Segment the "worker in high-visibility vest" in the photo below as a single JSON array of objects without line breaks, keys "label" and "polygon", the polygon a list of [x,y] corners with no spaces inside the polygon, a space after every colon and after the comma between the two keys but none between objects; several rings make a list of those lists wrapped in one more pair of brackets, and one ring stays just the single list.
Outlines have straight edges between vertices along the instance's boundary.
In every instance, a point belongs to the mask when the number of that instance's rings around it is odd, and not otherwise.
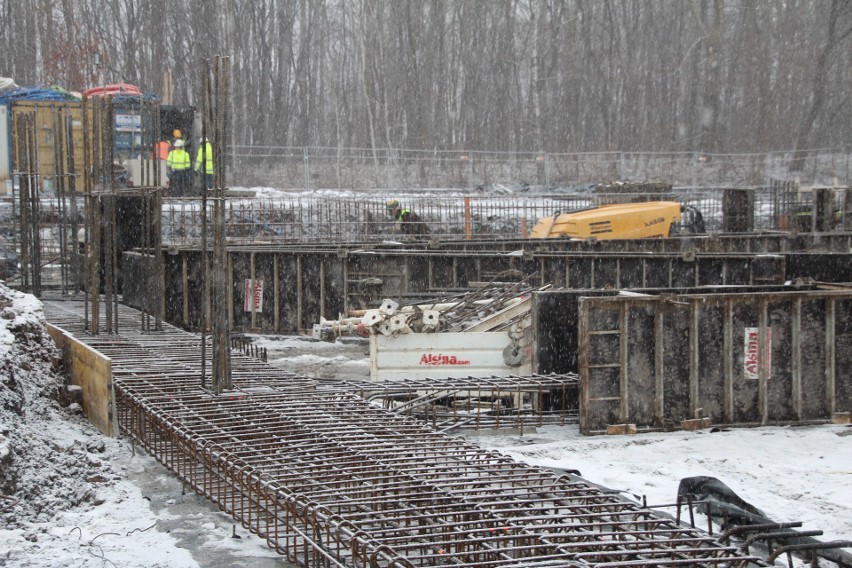
[{"label": "worker in high-visibility vest", "polygon": [[213,149],[212,144],[205,136],[201,141],[197,152],[194,169],[199,175],[203,174],[205,185],[207,189],[212,189],[214,180],[214,170]]},{"label": "worker in high-visibility vest", "polygon": [[402,207],[398,199],[392,199],[387,202],[386,207],[389,214],[396,222],[396,230],[404,234],[411,235],[425,235],[429,233],[427,226],[420,220],[419,216],[407,207]]},{"label": "worker in high-visibility vest", "polygon": [[170,151],[170,142],[164,139],[156,143],[152,157],[152,159],[159,159],[164,161],[168,159],[168,155]]},{"label": "worker in high-visibility vest", "polygon": [[179,139],[174,142],[174,149],[168,154],[167,163],[168,176],[170,181],[171,195],[175,197],[185,195],[189,186],[191,170],[190,171],[191,159],[188,153],[184,149],[183,139]]}]

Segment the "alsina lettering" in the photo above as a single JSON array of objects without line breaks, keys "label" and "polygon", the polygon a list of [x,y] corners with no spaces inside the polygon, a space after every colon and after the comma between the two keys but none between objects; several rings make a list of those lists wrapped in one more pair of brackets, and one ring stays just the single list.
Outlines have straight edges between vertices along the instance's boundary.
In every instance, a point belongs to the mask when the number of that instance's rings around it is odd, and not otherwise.
[{"label": "alsina lettering", "polygon": [[446,365],[470,365],[470,360],[462,360],[454,355],[432,354],[425,354],[421,356],[419,364],[422,365],[433,365],[437,366]]}]

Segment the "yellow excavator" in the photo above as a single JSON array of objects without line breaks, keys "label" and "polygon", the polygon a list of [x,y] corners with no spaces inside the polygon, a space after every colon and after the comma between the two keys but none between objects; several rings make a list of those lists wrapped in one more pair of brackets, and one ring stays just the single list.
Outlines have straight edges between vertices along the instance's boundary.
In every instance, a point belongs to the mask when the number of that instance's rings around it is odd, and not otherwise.
[{"label": "yellow excavator", "polygon": [[566,213],[557,212],[552,216],[540,219],[532,231],[530,238],[549,238],[562,237],[582,239],[622,239],[663,238],[687,234],[700,234],[706,232],[702,214],[694,207],[670,201],[644,202],[613,204]]}]

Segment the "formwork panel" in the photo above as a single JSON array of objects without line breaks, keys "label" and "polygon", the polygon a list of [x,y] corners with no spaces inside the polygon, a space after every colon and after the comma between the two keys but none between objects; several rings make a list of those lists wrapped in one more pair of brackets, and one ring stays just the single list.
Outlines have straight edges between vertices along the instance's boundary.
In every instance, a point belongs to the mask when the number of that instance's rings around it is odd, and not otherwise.
[{"label": "formwork panel", "polygon": [[[583,297],[579,299],[580,424],[584,433],[602,432],[615,419],[647,428],[670,427],[687,418],[708,417],[715,423],[753,425],[831,420],[834,413],[850,411],[852,353],[852,292],[815,290],[713,294]],[[615,347],[614,332],[595,334],[595,330],[614,329],[614,314],[627,313],[629,323],[620,330],[626,354]],[[618,392],[622,413],[615,417],[612,410],[593,400]]]},{"label": "formwork panel", "polygon": [[697,263],[695,261],[679,259],[672,261],[672,277],[671,286],[684,288],[694,286],[698,284],[696,281]]},{"label": "formwork panel", "polygon": [[[251,329],[251,311],[244,309],[247,302],[246,293],[251,297],[248,281],[251,277],[251,254],[249,253],[235,251],[230,254],[233,266],[233,278],[232,299],[234,308],[233,323],[235,329]],[[248,302],[250,309],[252,303]]]},{"label": "formwork panel", "polygon": [[575,289],[590,289],[596,287],[593,283],[593,269],[594,259],[590,258],[574,258],[569,261],[568,276],[569,281],[568,286]]},{"label": "formwork panel", "polygon": [[577,328],[578,314],[577,297],[566,292],[557,294],[551,293],[537,293],[533,295],[532,326],[535,330],[534,339],[534,369],[543,374],[556,372],[560,369],[577,368],[577,349],[578,339]]},{"label": "formwork panel", "polygon": [[161,276],[158,272],[157,258],[149,254],[142,254],[135,252],[124,252],[123,257],[123,271],[125,275],[122,291],[122,302],[137,309],[154,313],[159,310],[159,298],[157,292],[160,286],[158,281]]},{"label": "formwork panel", "polygon": [[650,258],[646,261],[646,287],[655,288],[665,288],[670,287],[671,280],[670,275],[671,261],[667,258]]},{"label": "formwork panel", "polygon": [[185,286],[189,321],[188,325],[190,329],[199,329],[202,321],[203,289],[204,276],[203,271],[202,256],[200,252],[187,256],[187,270]]},{"label": "formwork panel", "polygon": [[297,316],[298,312],[299,294],[299,287],[297,282],[298,268],[299,263],[296,255],[292,254],[278,254],[279,286],[279,316],[282,329],[291,330],[298,330],[299,326]]},{"label": "formwork panel", "polygon": [[405,278],[407,284],[406,289],[412,293],[418,293],[427,291],[430,287],[430,266],[431,262],[422,263],[422,259],[406,258],[404,260],[406,273]]},{"label": "formwork panel", "polygon": [[619,287],[619,264],[617,258],[598,257],[594,263],[594,288],[615,288]]},{"label": "formwork panel", "polygon": [[563,258],[547,257],[543,267],[542,273],[543,281],[551,284],[555,288],[562,288],[570,286],[567,278],[569,261]]},{"label": "formwork panel", "polygon": [[86,416],[104,435],[111,437],[118,435],[118,426],[113,413],[115,395],[113,389],[112,360],[96,349],[76,339],[74,335],[59,327],[47,323],[47,331],[60,351],[67,366],[71,384],[79,386],[83,389],[82,405]]},{"label": "formwork panel", "polygon": [[739,423],[759,423],[761,419],[761,412],[759,406],[759,381],[755,375],[748,375],[746,371],[748,356],[746,345],[746,335],[758,327],[758,307],[755,303],[735,302],[731,305],[732,315],[732,349],[733,375],[732,379],[733,387],[733,421]]},{"label": "formwork panel", "polygon": [[[663,417],[673,422],[679,422],[684,419],[692,418],[690,410],[689,353],[690,345],[689,341],[690,313],[688,306],[675,305],[662,307],[663,317],[663,323],[662,346],[655,346],[663,350],[663,366],[662,370],[664,410]],[[645,385],[649,388],[653,388],[654,383],[651,376],[636,379],[637,385]],[[644,396],[640,390],[632,394],[636,396]]]},{"label": "formwork panel", "polygon": [[621,258],[620,263],[619,288],[640,288],[645,287],[644,272],[645,274],[645,260],[641,258]]},{"label": "formwork panel", "polygon": [[[330,257],[326,263],[324,300],[325,302],[325,318],[335,318],[345,312],[345,273],[344,264]],[[427,272],[423,264],[418,272]]]},{"label": "formwork panel", "polygon": [[723,422],[725,395],[724,384],[725,376],[724,315],[724,308],[719,305],[698,306],[698,336],[707,340],[697,342],[697,362],[698,382],[697,387],[698,399],[694,406],[702,408],[701,417],[708,416],[715,422]]},{"label": "formwork panel", "polygon": [[732,258],[727,261],[728,272],[726,284],[730,285],[734,284],[749,285],[753,284],[751,277],[751,263],[749,259],[738,259]]},{"label": "formwork panel", "polygon": [[828,409],[826,405],[826,348],[825,337],[826,329],[825,314],[826,303],[822,298],[809,301],[802,301],[801,308],[801,330],[802,406],[803,419],[814,419],[826,416]]},{"label": "formwork panel", "polygon": [[793,399],[793,370],[792,351],[793,321],[791,305],[790,301],[768,302],[768,326],[771,331],[771,356],[769,368],[769,378],[767,382],[767,415],[769,420],[788,421],[795,419],[795,415]]},{"label": "formwork panel", "polygon": [[592,429],[605,429],[607,424],[615,424],[623,422],[620,412],[620,395],[619,382],[620,374],[617,368],[594,368],[589,370],[586,396],[587,406],[590,411],[585,414],[581,413],[581,421],[586,417],[593,417],[593,422],[588,422],[588,427]]},{"label": "formwork panel", "polygon": [[456,281],[455,286],[460,287],[468,287],[471,282],[478,282],[482,280],[478,262],[476,257],[468,256],[461,256],[456,259],[456,264],[455,268],[456,276]]},{"label": "formwork panel", "polygon": [[312,325],[321,317],[329,316],[324,310],[323,302],[324,298],[323,294],[325,282],[326,257],[319,255],[301,255],[301,279],[302,305],[301,318],[298,323],[300,329],[311,329]]},{"label": "formwork panel", "polygon": [[836,412],[852,412],[852,300],[837,300],[835,304],[835,337],[836,341],[835,352],[835,384]]},{"label": "formwork panel", "polygon": [[455,256],[438,256],[432,258],[432,281],[431,286],[434,288],[454,288],[458,286],[454,277]]},{"label": "formwork panel", "polygon": [[705,286],[720,285],[727,284],[725,277],[724,260],[719,258],[701,258],[696,260],[698,275],[699,285]]},{"label": "formwork panel", "polygon": [[594,335],[588,338],[589,343],[590,363],[593,365],[601,365],[615,363],[618,361],[620,352],[620,334],[613,334],[611,335]]},{"label": "formwork panel", "polygon": [[274,258],[274,254],[267,254],[257,253],[255,256],[255,285],[260,287],[262,291],[262,295],[261,310],[255,310],[255,322],[252,327],[262,332],[272,332],[275,330],[274,305],[275,283]]},{"label": "formwork panel", "polygon": [[640,377],[653,377],[655,373],[655,358],[656,352],[654,343],[655,319],[653,311],[644,306],[630,306],[627,313],[627,382],[628,394],[627,409],[631,420],[647,424],[655,423],[655,397],[632,397],[631,393],[643,388]]},{"label": "formwork panel", "polygon": [[184,280],[182,274],[182,261],[185,255],[169,254],[164,255],[164,266],[166,286],[165,303],[165,312],[164,317],[167,321],[174,322],[180,325],[182,321],[182,309],[184,292]]},{"label": "formwork panel", "polygon": [[784,281],[785,272],[784,267],[784,257],[781,255],[771,254],[757,255],[752,262],[752,282],[755,284],[769,284],[780,283]]}]

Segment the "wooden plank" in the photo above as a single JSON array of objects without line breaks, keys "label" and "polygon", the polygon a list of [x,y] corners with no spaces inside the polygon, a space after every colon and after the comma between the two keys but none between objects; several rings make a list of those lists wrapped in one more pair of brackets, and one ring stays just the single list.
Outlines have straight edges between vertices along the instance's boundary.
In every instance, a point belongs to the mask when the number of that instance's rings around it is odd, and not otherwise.
[{"label": "wooden plank", "polygon": [[112,363],[111,359],[76,339],[61,328],[47,323],[45,327],[62,353],[65,365],[68,370],[72,384],[79,386],[83,389],[83,410],[89,421],[107,436],[113,437],[118,435],[117,417],[113,415],[114,397],[112,382]]}]

